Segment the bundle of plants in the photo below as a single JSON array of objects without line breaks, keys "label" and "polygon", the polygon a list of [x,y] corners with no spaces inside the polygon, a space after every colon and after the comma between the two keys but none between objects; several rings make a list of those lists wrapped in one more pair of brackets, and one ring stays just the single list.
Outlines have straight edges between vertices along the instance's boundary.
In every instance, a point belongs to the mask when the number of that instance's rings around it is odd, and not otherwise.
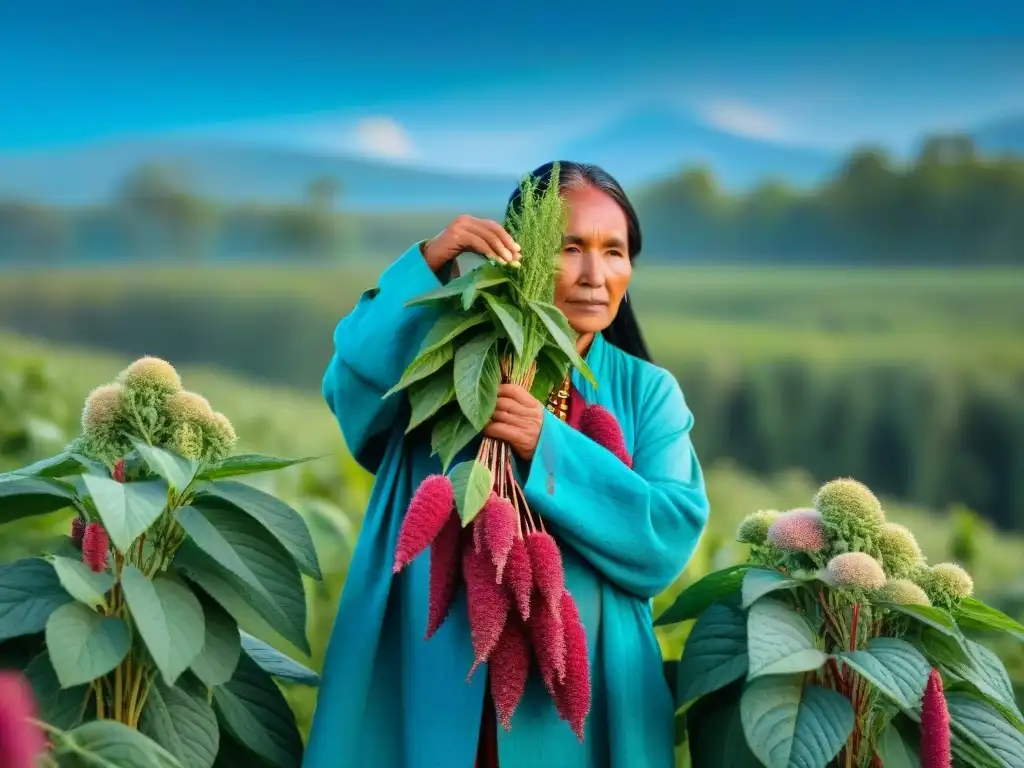
[{"label": "bundle of plants", "polygon": [[[928,564],[911,530],[887,520],[879,500],[865,485],[847,478],[824,484],[810,508],[785,512],[761,511],[749,515],[738,528],[737,540],[750,546],[748,562],[708,575],[685,590],[656,623],[667,625],[695,619],[675,671],[677,703],[686,710],[687,735],[694,766],[741,765],[878,768],[1024,765],[1024,721],[1003,663],[981,640],[1004,634],[1024,641],[1024,625],[973,597],[973,579],[956,563]],[[739,738],[724,739],[708,736],[732,728]]]},{"label": "bundle of plants", "polygon": [[0,566],[0,666],[21,670],[33,688],[48,746],[42,764],[209,767],[216,763],[266,762],[284,768],[301,765],[303,747],[295,719],[276,681],[316,686],[317,675],[250,632],[309,654],[303,574],[320,579],[318,560],[305,522],[289,505],[233,477],[283,468],[301,461],[249,454],[232,456],[236,438],[232,424],[200,395],[183,389],[177,370],[161,359],[142,358],[88,396],[82,414],[82,433],[59,455],[0,476],[0,523],[68,510],[70,530],[43,554]]},{"label": "bundle of plants", "polygon": [[511,214],[506,227],[522,249],[519,265],[501,265],[481,259],[466,273],[410,303],[436,307],[438,317],[394,391],[406,391],[412,408],[408,431],[430,427],[432,452],[439,457],[443,473],[426,478],[416,492],[405,515],[395,553],[395,573],[430,547],[430,580],[427,640],[441,627],[461,585],[465,586],[475,660],[469,674],[486,662],[495,707],[504,728],[510,729],[512,716],[521,699],[534,662],[559,713],[582,741],[590,702],[590,680],[585,633],[575,601],[566,588],[559,545],[524,496],[510,445],[484,437],[474,458],[452,465],[491,420],[501,383],[521,384],[543,402],[564,383],[573,365],[593,383],[593,376],[576,349],[576,335],[563,314],[552,304],[566,218],[564,203],[558,193],[556,176],[543,192],[529,176],[521,182],[521,206]]}]

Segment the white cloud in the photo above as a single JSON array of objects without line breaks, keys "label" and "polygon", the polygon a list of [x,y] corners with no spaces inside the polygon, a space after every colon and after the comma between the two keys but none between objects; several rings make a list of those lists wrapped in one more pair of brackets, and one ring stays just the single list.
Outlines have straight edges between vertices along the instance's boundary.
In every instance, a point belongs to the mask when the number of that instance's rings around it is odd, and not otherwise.
[{"label": "white cloud", "polygon": [[391,117],[377,116],[363,118],[355,125],[352,134],[355,149],[360,153],[376,157],[394,160],[406,160],[416,155],[415,145],[408,131]]},{"label": "white cloud", "polygon": [[766,140],[783,140],[790,137],[789,129],[776,118],[750,105],[736,101],[714,101],[699,107],[699,112],[706,123],[717,128],[737,135]]}]

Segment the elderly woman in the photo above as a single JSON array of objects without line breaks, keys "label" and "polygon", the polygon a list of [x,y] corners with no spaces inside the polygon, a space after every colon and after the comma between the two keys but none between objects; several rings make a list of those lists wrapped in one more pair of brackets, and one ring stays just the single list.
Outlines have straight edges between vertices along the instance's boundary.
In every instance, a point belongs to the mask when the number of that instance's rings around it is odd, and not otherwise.
[{"label": "elderly woman", "polygon": [[[708,503],[701,470],[690,439],[693,418],[674,377],[651,363],[626,292],[642,242],[638,218],[621,186],[600,168],[561,161],[557,184],[569,211],[555,301],[578,335],[578,347],[601,386],[596,390],[576,373],[543,404],[522,387],[502,385],[493,418],[483,434],[508,442],[522,462],[524,495],[562,545],[566,586],[576,600],[586,630],[591,671],[592,704],[583,744],[560,718],[542,683],[532,677],[508,732],[497,729],[484,674],[465,680],[474,657],[463,596],[457,600],[447,621],[430,641],[425,642],[429,563],[422,557],[393,577],[393,553],[405,509],[421,479],[440,470],[427,439],[404,433],[410,410],[402,393],[381,399],[398,381],[433,320],[430,307],[406,307],[406,301],[449,280],[455,257],[468,250],[508,262],[517,262],[519,247],[498,223],[461,215],[437,237],[416,245],[390,266],[335,330],[335,353],[324,378],[323,393],[355,458],[377,476],[326,655],[319,702],[306,754],[307,768],[670,768],[673,763],[673,706],[652,624],[651,599],[669,585],[688,563],[708,518]],[[631,466],[575,429],[568,416],[580,402],[601,404],[619,420],[631,458]],[[552,180],[554,163],[532,172],[543,188]]]}]

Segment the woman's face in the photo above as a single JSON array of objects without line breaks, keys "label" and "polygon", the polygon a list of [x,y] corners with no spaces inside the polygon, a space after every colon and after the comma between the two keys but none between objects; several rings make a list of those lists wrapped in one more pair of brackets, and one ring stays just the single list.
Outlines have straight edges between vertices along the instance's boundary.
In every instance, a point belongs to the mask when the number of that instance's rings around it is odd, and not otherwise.
[{"label": "woman's face", "polygon": [[607,328],[615,317],[629,284],[632,271],[628,250],[627,220],[623,211],[613,199],[596,187],[587,186],[567,191],[564,195],[568,210],[568,226],[563,242],[560,272],[556,283],[555,304],[566,316],[573,329],[581,335],[597,333]]}]

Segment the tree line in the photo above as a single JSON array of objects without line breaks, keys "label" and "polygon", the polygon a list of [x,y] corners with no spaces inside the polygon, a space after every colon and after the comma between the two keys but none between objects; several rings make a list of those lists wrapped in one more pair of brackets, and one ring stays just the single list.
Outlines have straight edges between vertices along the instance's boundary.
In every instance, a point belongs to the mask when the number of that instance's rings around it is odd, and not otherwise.
[{"label": "tree line", "polygon": [[[968,136],[940,136],[927,139],[915,157],[899,162],[880,148],[856,149],[828,181],[807,191],[770,178],[746,193],[730,193],[720,187],[711,168],[690,168],[634,192],[643,223],[647,255],[660,259],[935,264],[1020,264],[1024,256],[1024,157],[982,157]],[[242,258],[335,259],[351,253],[391,253],[438,230],[451,217],[446,214],[351,214],[344,211],[341,183],[331,178],[311,179],[303,201],[292,204],[230,204],[201,197],[165,168],[149,164],[130,173],[108,204],[81,208],[59,208],[13,200],[0,201],[0,259],[32,262],[59,259],[161,259]]]}]

